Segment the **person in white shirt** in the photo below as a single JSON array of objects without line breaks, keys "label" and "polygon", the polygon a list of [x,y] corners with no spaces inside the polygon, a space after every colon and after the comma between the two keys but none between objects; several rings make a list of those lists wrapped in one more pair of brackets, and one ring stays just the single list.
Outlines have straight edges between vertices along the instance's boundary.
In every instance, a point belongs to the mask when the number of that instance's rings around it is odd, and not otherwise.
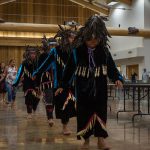
[{"label": "person in white shirt", "polygon": [[12,58],[9,62],[9,65],[6,69],[6,77],[5,81],[6,85],[6,89],[8,93],[8,106],[14,106],[15,98],[16,98],[16,94],[15,87],[13,87],[13,83],[16,77],[17,72],[17,68],[15,64],[15,60],[13,59]]}]

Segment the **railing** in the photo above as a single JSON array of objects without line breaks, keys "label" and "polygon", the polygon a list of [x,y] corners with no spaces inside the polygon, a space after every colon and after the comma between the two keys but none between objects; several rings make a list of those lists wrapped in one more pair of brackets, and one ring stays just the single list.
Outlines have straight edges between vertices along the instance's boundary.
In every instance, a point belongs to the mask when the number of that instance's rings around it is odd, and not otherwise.
[{"label": "railing", "polygon": [[[139,115],[140,116],[146,115],[150,115],[150,84],[146,83],[138,83],[132,84],[128,83],[130,84],[125,84],[123,85],[123,89],[121,89],[121,91],[123,95],[123,109],[118,111],[117,112],[117,121],[119,118],[119,113],[124,112],[135,112],[135,115],[134,113],[132,117],[132,121],[134,124],[135,117]],[[108,97],[113,97],[113,100],[115,96],[116,98],[116,91],[117,91],[114,84],[108,84]],[[146,99],[147,102],[146,113],[143,113],[141,109],[141,101],[144,99]],[[132,101],[132,110],[129,110],[127,107],[126,109],[126,104],[127,100],[128,100],[131,99]],[[115,92],[114,97],[111,95],[113,89],[115,89]],[[137,110],[135,106],[136,105],[136,101],[137,103]]]}]

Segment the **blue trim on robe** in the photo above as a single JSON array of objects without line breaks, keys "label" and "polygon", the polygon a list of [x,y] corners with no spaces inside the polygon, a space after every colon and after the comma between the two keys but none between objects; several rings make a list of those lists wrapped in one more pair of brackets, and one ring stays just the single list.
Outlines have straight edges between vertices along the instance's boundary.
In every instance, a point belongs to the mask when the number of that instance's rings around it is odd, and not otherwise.
[{"label": "blue trim on robe", "polygon": [[22,74],[21,74],[23,67],[22,63],[19,68],[17,73],[16,78],[13,84],[17,84],[18,81],[19,83],[20,78]]},{"label": "blue trim on robe", "polygon": [[58,87],[57,72],[56,63],[56,59],[57,55],[56,48],[52,48],[49,52],[47,57],[44,62],[40,65],[41,66],[37,68],[36,71],[34,71],[32,76],[35,76],[38,72],[39,74],[39,70],[43,67],[46,62],[47,64],[47,60],[48,61],[50,56],[53,55],[54,55],[55,59],[55,60],[51,62],[45,70],[44,72],[48,71],[52,66],[53,71],[54,83],[54,88],[57,88]]}]

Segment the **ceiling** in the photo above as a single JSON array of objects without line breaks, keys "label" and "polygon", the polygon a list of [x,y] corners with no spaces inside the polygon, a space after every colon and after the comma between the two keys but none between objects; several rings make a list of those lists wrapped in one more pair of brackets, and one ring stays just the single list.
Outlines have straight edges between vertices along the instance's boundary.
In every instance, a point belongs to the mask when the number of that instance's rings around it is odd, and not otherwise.
[{"label": "ceiling", "polygon": [[[131,5],[132,4],[132,0],[68,0],[68,2],[71,1],[71,2],[80,6],[84,8],[86,8],[95,12],[96,13],[106,16],[108,16],[110,12],[110,10],[112,7],[108,5],[110,2],[115,1],[127,4],[127,5]],[[17,5],[17,3],[19,4],[18,0],[0,0],[0,6],[7,6],[7,11],[9,8],[10,5],[7,4],[11,3],[15,2]],[[48,0],[44,0],[48,3],[46,4],[49,4],[49,1]],[[3,22],[3,19],[0,19],[0,22]],[[3,10],[0,10],[1,13],[3,13]],[[8,10],[6,13],[5,11],[6,14],[4,15],[7,15]],[[11,11],[9,11],[9,15],[10,13],[11,15]],[[35,0],[31,0],[34,2],[35,2]],[[12,15],[14,15],[13,12]],[[16,8],[18,8],[17,6]]]},{"label": "ceiling", "polygon": [[[109,14],[110,6],[108,4],[113,1],[115,1],[125,3],[129,5],[133,4],[132,3],[132,0],[68,0],[70,1],[77,4],[85,7],[94,11],[101,13],[105,15],[108,15]],[[2,5],[16,1],[17,0],[0,0],[0,5]]]},{"label": "ceiling", "polygon": [[111,8],[112,7],[108,5],[109,3],[114,1],[124,3],[128,5],[131,5],[132,4],[132,0],[69,0],[75,3],[84,7],[86,7],[96,12],[101,13],[102,16],[102,14],[105,15],[109,15],[109,13]]}]

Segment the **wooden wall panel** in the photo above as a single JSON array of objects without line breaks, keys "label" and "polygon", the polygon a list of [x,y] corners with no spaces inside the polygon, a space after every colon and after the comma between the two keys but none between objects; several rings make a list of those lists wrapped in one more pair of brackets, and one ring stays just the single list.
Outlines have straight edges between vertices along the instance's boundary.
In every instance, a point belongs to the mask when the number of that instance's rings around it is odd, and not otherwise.
[{"label": "wooden wall panel", "polygon": [[[18,0],[15,2],[9,3],[4,5],[0,5],[0,17],[4,19],[7,22],[29,23],[50,24],[63,24],[65,20],[66,21],[70,21],[74,20],[78,22],[82,25],[88,17],[95,13],[90,10],[82,7],[69,1],[70,0]],[[2,46],[0,46],[0,61],[4,61],[6,63],[12,58],[16,59],[17,66],[21,63],[22,59],[23,50],[24,48],[20,46],[3,46],[7,44],[6,43]],[[16,36],[16,34],[22,34],[23,37],[27,34],[25,32],[21,33],[11,32],[7,31],[9,32],[4,32],[0,35],[1,37],[5,36],[6,37],[11,34],[11,36]],[[31,36],[35,35],[40,33],[31,33]]]},{"label": "wooden wall panel", "polygon": [[[13,22],[32,23],[52,24],[63,24],[64,21],[74,20],[79,22],[79,23],[83,24],[86,19],[93,14],[94,14],[94,12],[86,8],[84,8],[78,5],[73,3],[68,0],[16,0],[18,1],[14,2],[3,5],[0,6],[0,17],[2,16],[3,19],[8,22]],[[79,21],[81,21],[82,19],[82,22]]]},{"label": "wooden wall panel", "polygon": [[0,62],[5,62],[5,64],[9,64],[8,63],[10,59],[15,59],[16,60],[16,64],[19,68],[19,66],[22,61],[23,56],[22,58],[25,48],[23,47],[7,47],[9,46],[1,47],[0,45]]}]

